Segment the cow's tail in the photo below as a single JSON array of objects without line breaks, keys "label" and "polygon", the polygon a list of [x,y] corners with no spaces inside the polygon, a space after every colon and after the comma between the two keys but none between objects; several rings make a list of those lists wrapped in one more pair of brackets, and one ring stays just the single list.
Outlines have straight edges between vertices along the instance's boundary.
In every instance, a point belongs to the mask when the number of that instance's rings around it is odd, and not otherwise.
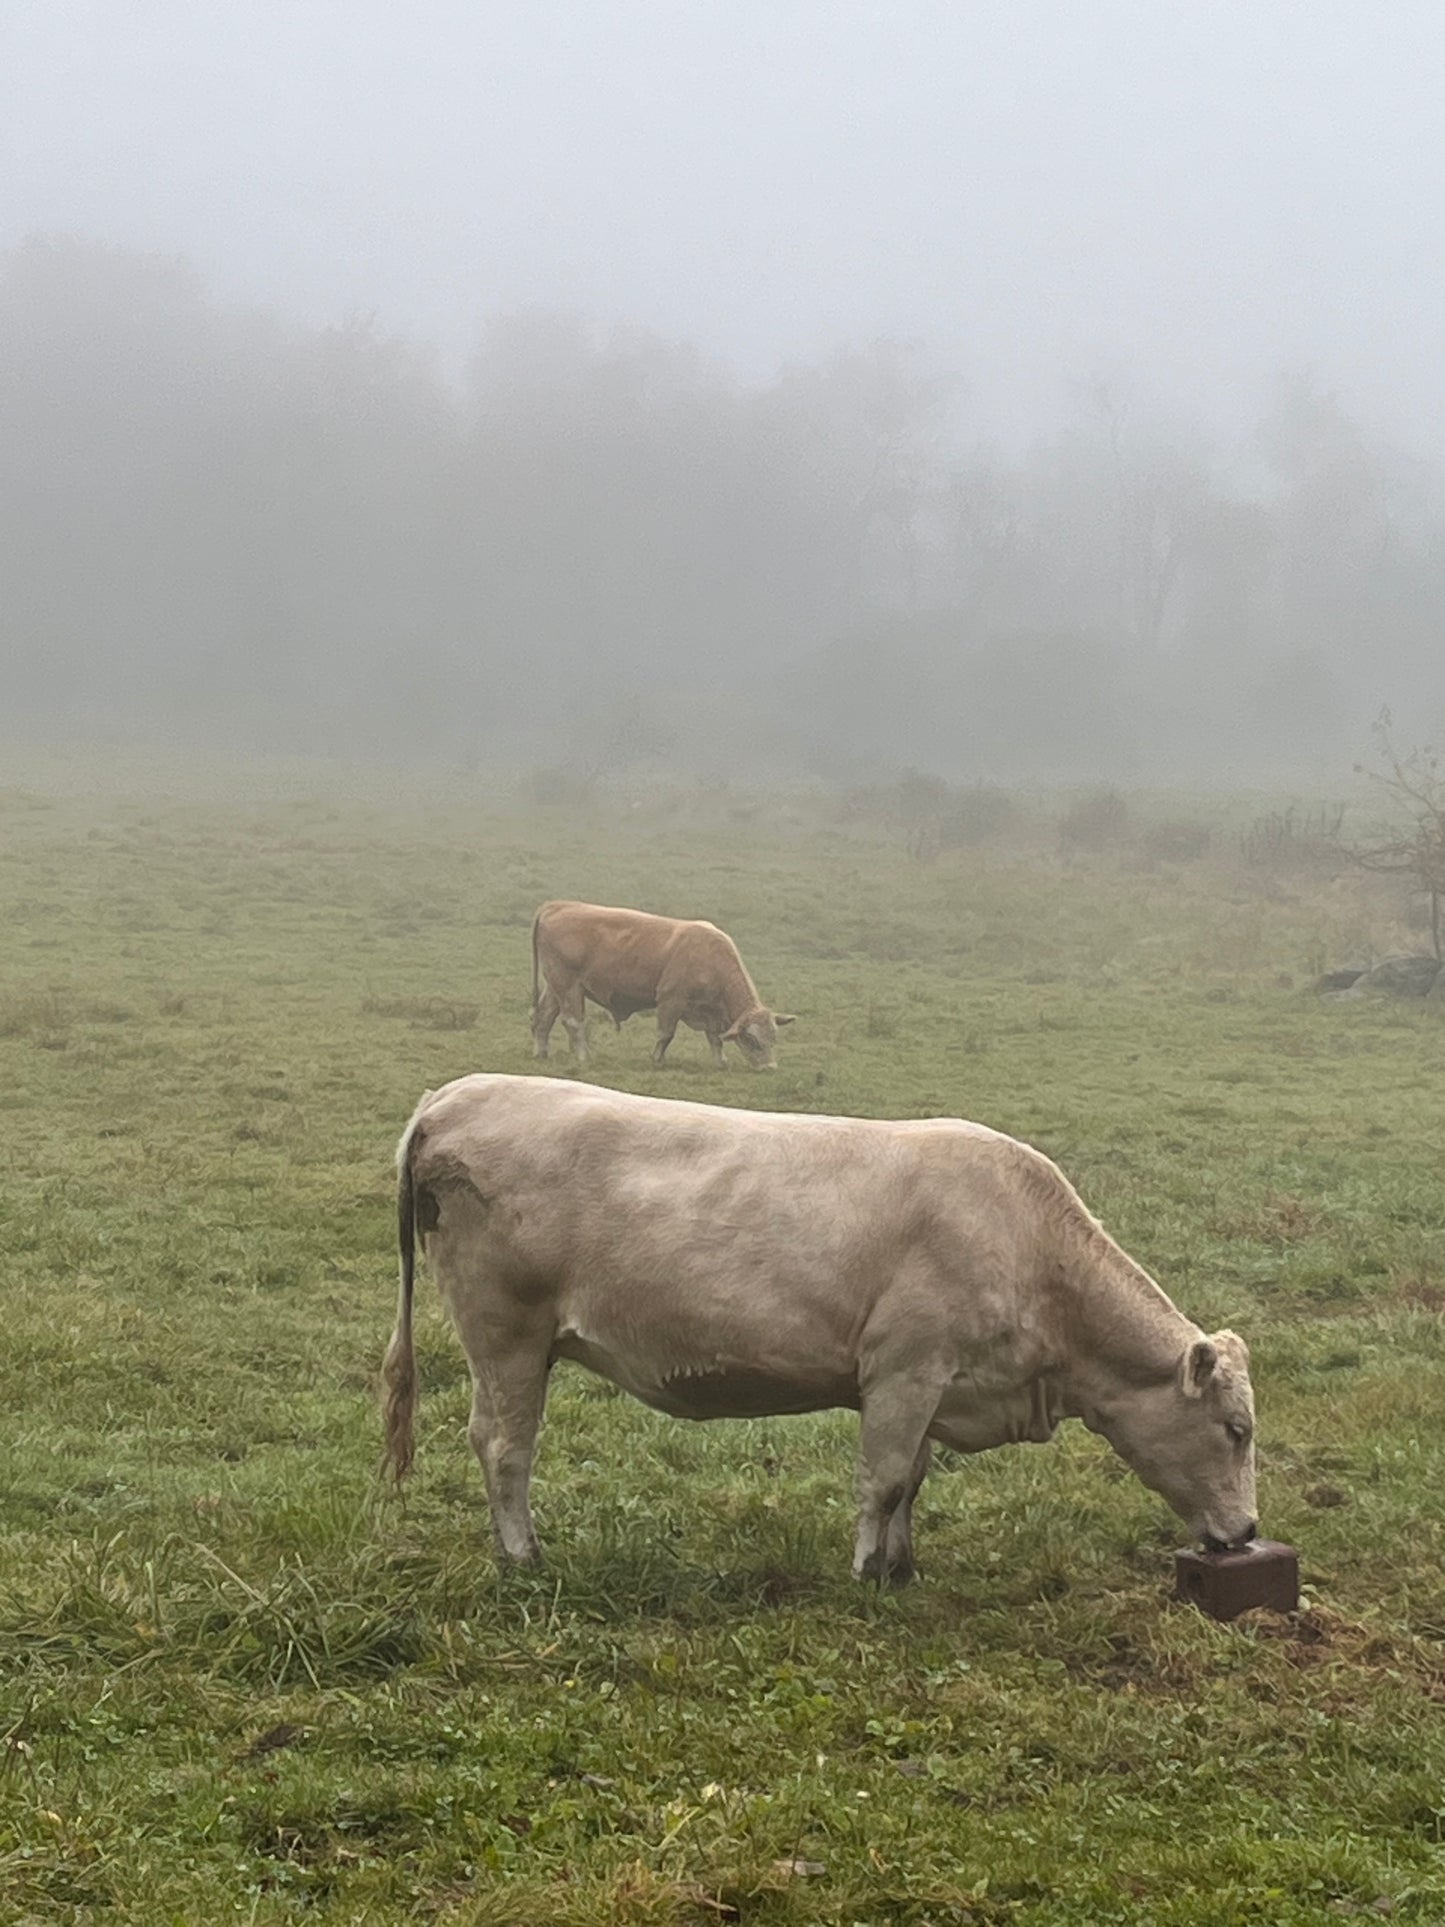
[{"label": "cow's tail", "polygon": [[538,1006],[540,985],[539,958],[539,928],[541,912],[539,910],[533,921],[531,939],[532,972],[531,985],[531,1006],[534,1017]]},{"label": "cow's tail", "polygon": [[416,1215],[413,1158],[419,1120],[414,1116],[398,1148],[398,1206],[399,1287],[396,1323],[382,1366],[384,1441],[380,1472],[391,1471],[398,1485],[405,1477],[414,1458],[414,1424],[417,1384],[412,1328],[415,1272]]}]

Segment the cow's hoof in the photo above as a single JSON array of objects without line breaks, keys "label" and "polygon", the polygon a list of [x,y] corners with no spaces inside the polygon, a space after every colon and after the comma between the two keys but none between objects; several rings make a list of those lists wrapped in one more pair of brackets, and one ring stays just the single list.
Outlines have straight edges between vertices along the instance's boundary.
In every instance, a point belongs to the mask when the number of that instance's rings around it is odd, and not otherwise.
[{"label": "cow's hoof", "polygon": [[539,1572],[544,1564],[540,1551],[521,1556],[510,1554],[499,1550],[496,1559],[499,1576],[509,1573],[530,1574]]}]

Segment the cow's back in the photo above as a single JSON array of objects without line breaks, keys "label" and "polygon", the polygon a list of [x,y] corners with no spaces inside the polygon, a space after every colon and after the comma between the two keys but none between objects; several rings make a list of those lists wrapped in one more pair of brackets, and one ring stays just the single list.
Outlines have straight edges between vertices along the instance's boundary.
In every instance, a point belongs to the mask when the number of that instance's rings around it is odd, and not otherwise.
[{"label": "cow's back", "polygon": [[536,917],[538,944],[543,958],[555,960],[576,974],[591,969],[641,964],[656,970],[679,932],[689,927],[679,920],[630,909],[568,901],[544,903]]},{"label": "cow's back", "polygon": [[[906,1262],[947,1297],[977,1289],[968,1273],[1019,1274],[1025,1252],[1037,1241],[1038,1217],[1014,1167],[1016,1155],[1035,1155],[986,1128],[951,1121],[890,1122],[739,1110],[636,1096],[569,1081],[484,1074],[457,1081],[434,1094],[416,1115],[417,1186],[462,1189],[481,1201],[488,1248],[497,1267],[544,1290],[580,1318],[644,1326],[685,1298],[753,1305],[759,1293],[806,1316],[841,1319],[852,1328]],[[945,1281],[938,1264],[945,1251],[953,1278]]]}]

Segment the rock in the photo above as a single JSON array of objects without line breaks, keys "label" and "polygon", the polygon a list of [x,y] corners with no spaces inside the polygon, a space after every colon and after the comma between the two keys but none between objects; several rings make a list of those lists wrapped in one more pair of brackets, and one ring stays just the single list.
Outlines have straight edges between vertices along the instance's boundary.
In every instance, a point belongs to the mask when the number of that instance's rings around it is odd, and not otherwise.
[{"label": "rock", "polygon": [[1367,990],[1404,998],[1422,998],[1429,994],[1442,969],[1441,961],[1431,955],[1397,955],[1383,960],[1365,973],[1359,986]]},{"label": "rock", "polygon": [[1327,972],[1317,980],[1315,987],[1320,994],[1335,993],[1351,989],[1365,974],[1363,967],[1350,967]]}]

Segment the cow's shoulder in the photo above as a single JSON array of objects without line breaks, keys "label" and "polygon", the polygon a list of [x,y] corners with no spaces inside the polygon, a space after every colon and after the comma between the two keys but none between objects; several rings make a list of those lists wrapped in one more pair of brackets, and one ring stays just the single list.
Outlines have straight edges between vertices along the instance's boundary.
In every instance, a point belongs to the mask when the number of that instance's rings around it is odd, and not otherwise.
[{"label": "cow's shoulder", "polygon": [[979,1123],[952,1117],[904,1122],[896,1127],[914,1154],[917,1181],[941,1197],[968,1201],[967,1209],[986,1208],[1032,1219],[1092,1225],[1093,1221],[1068,1179],[1047,1155],[1027,1143]]},{"label": "cow's shoulder", "polygon": [[702,956],[724,953],[730,956],[737,954],[737,946],[729,934],[711,921],[700,919],[678,920],[674,925],[675,943]]}]

